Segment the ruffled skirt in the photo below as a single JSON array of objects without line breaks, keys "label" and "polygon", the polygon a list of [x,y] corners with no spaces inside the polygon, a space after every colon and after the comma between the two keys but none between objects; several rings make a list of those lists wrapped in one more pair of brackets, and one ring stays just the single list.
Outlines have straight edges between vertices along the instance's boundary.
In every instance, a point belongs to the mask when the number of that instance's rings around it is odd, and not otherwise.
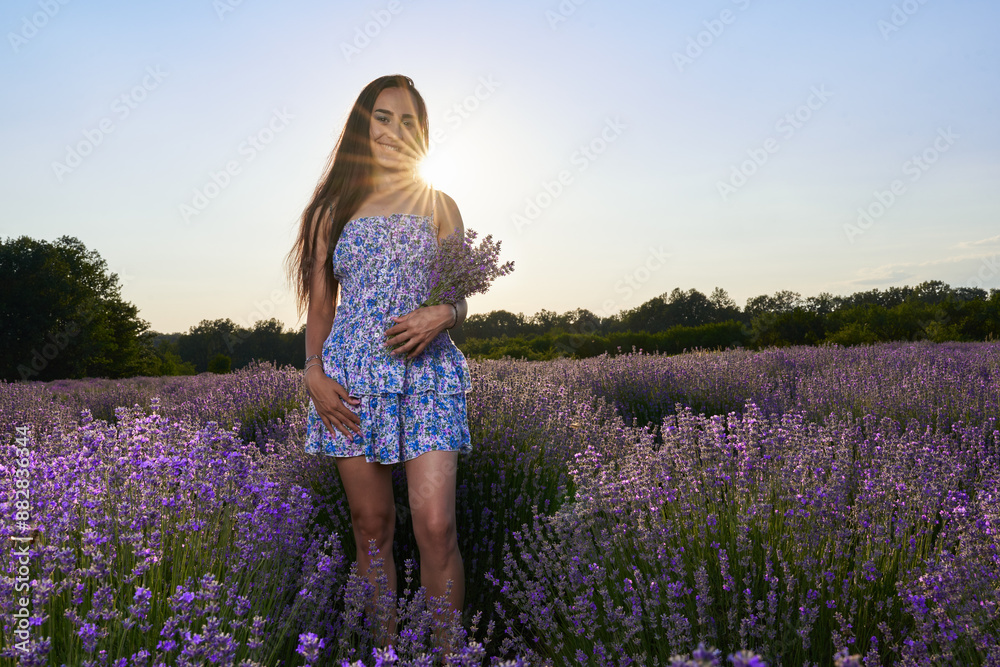
[{"label": "ruffled skirt", "polygon": [[347,457],[364,455],[367,461],[387,464],[410,460],[425,452],[437,450],[456,451],[465,454],[471,453],[471,441],[469,432],[465,392],[441,394],[431,390],[417,393],[384,393],[359,395],[360,405],[347,407],[359,415],[361,433],[348,437],[339,431],[331,433],[320,418],[310,398],[305,451],[309,454],[323,453],[330,456]]}]

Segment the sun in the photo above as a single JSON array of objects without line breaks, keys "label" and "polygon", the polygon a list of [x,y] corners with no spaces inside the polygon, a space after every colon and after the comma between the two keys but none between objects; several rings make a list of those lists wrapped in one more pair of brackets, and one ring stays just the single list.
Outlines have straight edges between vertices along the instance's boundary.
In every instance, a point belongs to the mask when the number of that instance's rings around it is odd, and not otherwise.
[{"label": "sun", "polygon": [[449,183],[454,183],[455,177],[453,167],[449,162],[445,153],[442,149],[438,148],[427,154],[420,162],[418,166],[420,177],[426,182],[438,189],[443,187],[447,187]]}]

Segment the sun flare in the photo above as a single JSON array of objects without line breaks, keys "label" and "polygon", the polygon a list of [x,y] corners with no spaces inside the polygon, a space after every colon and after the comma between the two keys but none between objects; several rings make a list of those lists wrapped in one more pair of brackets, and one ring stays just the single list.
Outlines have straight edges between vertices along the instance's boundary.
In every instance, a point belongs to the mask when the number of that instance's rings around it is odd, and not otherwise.
[{"label": "sun flare", "polygon": [[419,163],[418,168],[420,175],[423,180],[437,188],[447,186],[448,182],[453,182],[454,173],[451,173],[451,166],[443,156],[441,150],[436,150],[424,157]]}]

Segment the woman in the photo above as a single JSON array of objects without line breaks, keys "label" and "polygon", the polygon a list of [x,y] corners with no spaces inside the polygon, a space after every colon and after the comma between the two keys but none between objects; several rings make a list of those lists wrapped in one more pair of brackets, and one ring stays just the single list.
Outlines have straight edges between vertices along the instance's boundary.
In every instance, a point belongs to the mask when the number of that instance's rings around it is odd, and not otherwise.
[{"label": "woman", "polygon": [[[299,309],[307,311],[305,385],[310,398],[306,452],[334,456],[349,501],[360,575],[369,574],[369,540],[373,540],[384,561],[389,587],[396,592],[396,570],[392,553],[395,512],[390,463],[404,462],[414,529],[419,549],[421,582],[429,596],[444,596],[449,579],[452,584],[448,602],[459,612],[464,604],[464,570],[456,535],[455,486],[458,453],[471,451],[464,392],[471,390],[468,364],[446,331],[465,319],[467,308],[464,298],[459,304],[416,307],[428,296],[428,264],[440,240],[452,233],[464,234],[463,221],[452,198],[435,191],[418,177],[418,163],[428,150],[428,121],[425,103],[408,76],[396,75],[378,78],[361,90],[332,153],[327,168],[303,214],[298,239],[288,259],[295,278]],[[387,631],[395,634],[394,616]]]}]

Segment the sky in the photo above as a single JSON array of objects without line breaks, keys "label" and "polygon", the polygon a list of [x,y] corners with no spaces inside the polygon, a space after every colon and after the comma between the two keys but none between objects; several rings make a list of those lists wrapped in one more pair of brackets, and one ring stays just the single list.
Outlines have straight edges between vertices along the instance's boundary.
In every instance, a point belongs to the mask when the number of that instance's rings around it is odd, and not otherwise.
[{"label": "sky", "polygon": [[411,76],[427,103],[433,144],[428,166],[435,185],[456,200],[466,227],[501,241],[501,261],[514,260],[515,271],[468,301],[469,313],[589,310],[607,317],[675,289],[726,290],[741,307],[749,297],[789,289],[807,297],[942,280],[954,286],[1000,288],[1000,47],[996,38],[1000,4],[989,0],[717,0],[684,3],[595,0],[383,0],[351,2],[236,0],[139,1],[5,0],[1,8],[3,104],[0,108],[0,238],[74,236],[101,255],[144,320],[158,333],[183,332],[202,321],[229,318],[244,327],[275,316],[290,328],[302,325],[283,266],[301,217],[354,100],[367,82],[390,72]]}]

